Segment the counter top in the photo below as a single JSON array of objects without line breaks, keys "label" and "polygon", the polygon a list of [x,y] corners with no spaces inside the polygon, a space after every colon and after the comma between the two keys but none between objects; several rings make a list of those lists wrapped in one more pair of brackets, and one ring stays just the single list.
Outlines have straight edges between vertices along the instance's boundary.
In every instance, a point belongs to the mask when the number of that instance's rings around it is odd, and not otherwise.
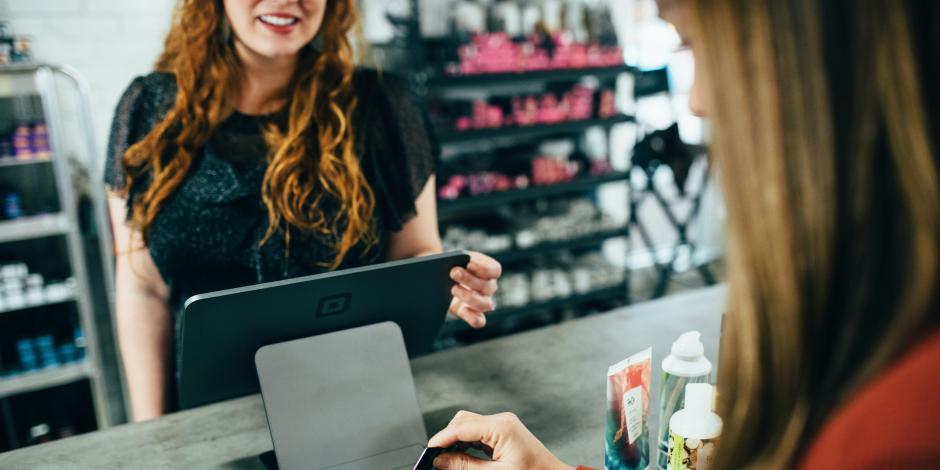
[{"label": "counter top", "polygon": [[[716,362],[720,321],[728,289],[720,286],[692,291],[520,334],[417,358],[412,363],[419,400],[428,432],[432,434],[447,424],[456,411],[465,409],[484,414],[514,411],[553,452],[568,463],[603,466],[607,367],[651,345],[654,364],[651,416],[654,434],[657,415],[659,364],[668,353],[671,343],[682,331],[701,330],[707,357]],[[0,454],[0,468],[20,469],[85,468],[116,469],[264,469],[256,456],[272,448],[260,395],[254,395],[166,416],[149,422],[124,425],[55,442]]]}]

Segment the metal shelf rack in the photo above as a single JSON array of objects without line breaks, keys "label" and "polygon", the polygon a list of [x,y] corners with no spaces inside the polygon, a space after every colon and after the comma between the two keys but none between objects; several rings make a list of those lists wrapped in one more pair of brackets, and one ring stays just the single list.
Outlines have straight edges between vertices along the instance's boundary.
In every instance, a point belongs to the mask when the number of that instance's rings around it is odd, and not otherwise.
[{"label": "metal shelf rack", "polygon": [[555,124],[543,124],[527,126],[514,126],[498,128],[475,129],[460,131],[442,131],[438,133],[438,139],[441,145],[452,145],[475,141],[483,141],[495,139],[510,138],[518,139],[550,136],[560,134],[570,134],[582,132],[592,127],[598,127],[609,128],[618,124],[634,122],[634,118],[628,115],[620,114],[609,118],[568,121]]},{"label": "metal shelf rack", "polygon": [[[18,160],[0,160],[0,173],[30,166],[51,165],[56,198],[61,212],[31,216],[0,222],[0,245],[12,243],[28,243],[53,237],[61,239],[68,254],[61,262],[74,281],[74,291],[68,298],[3,311],[4,317],[28,309],[72,304],[85,339],[85,355],[81,361],[45,369],[0,377],[0,400],[10,397],[39,391],[88,379],[98,429],[113,425],[114,405],[108,399],[108,387],[103,369],[100,339],[85,247],[86,246],[78,211],[79,201],[71,179],[75,173],[74,162],[67,157],[66,141],[63,137],[65,118],[59,99],[56,82],[63,79],[73,82],[80,94],[80,119],[87,148],[81,149],[95,156],[88,106],[87,86],[75,72],[66,67],[41,64],[0,66],[0,99],[17,99],[38,100],[42,118],[47,126],[52,156],[48,159]],[[92,197],[99,229],[104,209],[102,197]]]},{"label": "metal shelf rack", "polygon": [[610,67],[592,67],[501,73],[487,73],[463,75],[439,75],[427,78],[427,87],[437,90],[468,87],[473,86],[487,86],[533,82],[574,81],[586,76],[593,76],[599,78],[609,78],[633,71],[632,67],[625,65]]}]

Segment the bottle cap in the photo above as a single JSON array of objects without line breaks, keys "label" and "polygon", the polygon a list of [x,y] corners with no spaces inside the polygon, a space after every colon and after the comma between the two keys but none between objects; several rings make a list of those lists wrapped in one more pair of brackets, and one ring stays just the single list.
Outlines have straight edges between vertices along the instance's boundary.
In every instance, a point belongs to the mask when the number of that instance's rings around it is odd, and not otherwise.
[{"label": "bottle cap", "polygon": [[704,356],[704,345],[700,340],[701,334],[697,331],[690,331],[680,335],[678,339],[672,344],[671,351],[672,355],[683,360],[690,361],[696,360]]},{"label": "bottle cap", "polygon": [[685,396],[685,409],[690,411],[708,413],[712,411],[713,395],[713,388],[710,384],[704,383],[695,383],[686,385]]}]

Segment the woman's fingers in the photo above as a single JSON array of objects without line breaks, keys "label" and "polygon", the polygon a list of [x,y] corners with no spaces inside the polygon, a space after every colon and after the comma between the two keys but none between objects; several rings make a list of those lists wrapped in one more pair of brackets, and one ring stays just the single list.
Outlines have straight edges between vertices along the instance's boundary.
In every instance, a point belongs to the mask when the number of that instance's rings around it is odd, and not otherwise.
[{"label": "woman's fingers", "polygon": [[461,285],[454,285],[451,290],[453,296],[459,299],[464,304],[474,310],[481,312],[488,312],[494,310],[495,306],[491,297],[482,295],[467,288]]},{"label": "woman's fingers", "polygon": [[476,276],[466,269],[457,267],[451,271],[451,278],[458,283],[485,296],[492,296],[498,290],[498,282],[494,279],[484,279]]},{"label": "woman's fingers", "polygon": [[456,453],[448,453],[438,456],[434,463],[436,467],[449,470],[527,470],[532,469],[555,470],[574,470],[556,458],[522,423],[512,412],[486,416],[460,411],[452,420],[447,427],[430,439],[428,447],[446,448],[458,444],[478,444],[492,449],[493,461],[484,461]]},{"label": "woman's fingers", "polygon": [[492,447],[492,443],[484,442],[484,433],[490,430],[485,424],[484,416],[467,411],[460,410],[454,417],[447,426],[430,439],[428,443],[428,447],[444,448],[453,446],[459,443],[481,443]]},{"label": "woman's fingers", "polygon": [[471,327],[478,328],[483,328],[486,324],[486,317],[484,313],[471,308],[462,302],[455,298],[457,300],[456,305],[452,306],[450,313],[468,323]]},{"label": "woman's fingers", "polygon": [[491,257],[478,252],[470,252],[470,261],[467,267],[469,271],[478,277],[484,279],[498,279],[501,275],[502,271],[502,267],[500,263]]},{"label": "woman's fingers", "polygon": [[443,470],[486,470],[494,468],[496,464],[490,461],[486,461],[476,458],[464,453],[458,453],[452,452],[439,455],[433,462],[435,468]]}]

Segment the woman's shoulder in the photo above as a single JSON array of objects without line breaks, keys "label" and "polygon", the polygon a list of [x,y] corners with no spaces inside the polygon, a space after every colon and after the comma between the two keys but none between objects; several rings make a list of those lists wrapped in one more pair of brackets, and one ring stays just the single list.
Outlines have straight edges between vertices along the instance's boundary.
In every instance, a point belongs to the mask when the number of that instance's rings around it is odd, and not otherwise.
[{"label": "woman's shoulder", "polygon": [[120,111],[122,107],[134,107],[145,106],[157,108],[169,108],[175,99],[177,88],[175,77],[171,73],[161,72],[151,72],[151,73],[135,77],[128,86],[122,96],[118,106]]},{"label": "woman's shoulder", "polygon": [[830,468],[877,469],[928,468],[935,463],[937,449],[940,448],[940,403],[937,399],[937,378],[940,374],[940,329],[936,329],[891,367],[864,387],[828,420],[810,446],[802,465],[804,469]]},{"label": "woman's shoulder", "polygon": [[415,105],[415,97],[407,77],[395,72],[365,67],[358,67],[354,73],[354,85],[360,104],[370,107],[376,107],[381,110],[410,108]]},{"label": "woman's shoulder", "polygon": [[367,66],[358,66],[354,72],[354,81],[359,89],[373,89],[378,88],[386,91],[390,89],[404,91],[408,90],[408,80],[400,73]]},{"label": "woman's shoulder", "polygon": [[133,79],[120,98],[114,112],[106,154],[105,183],[113,189],[122,189],[125,184],[125,170],[123,166],[122,159],[127,149],[143,138],[165,114],[171,108],[176,96],[176,81],[172,74],[160,72],[153,72]]}]

